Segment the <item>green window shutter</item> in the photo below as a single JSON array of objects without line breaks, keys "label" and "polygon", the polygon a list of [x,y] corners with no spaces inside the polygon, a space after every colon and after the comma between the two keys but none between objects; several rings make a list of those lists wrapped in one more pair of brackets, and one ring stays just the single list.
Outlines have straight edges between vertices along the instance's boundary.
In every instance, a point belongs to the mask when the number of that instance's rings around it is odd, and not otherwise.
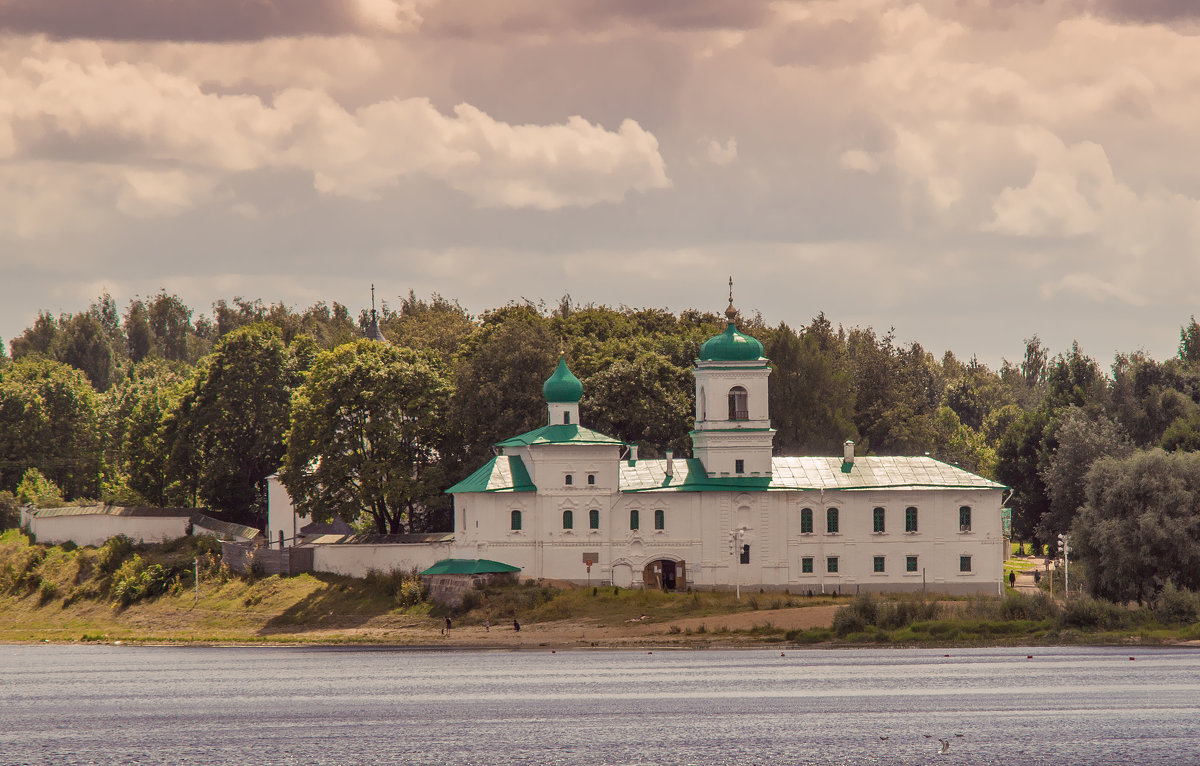
[{"label": "green window shutter", "polygon": [[639,510],[630,510],[630,530],[639,530]]}]

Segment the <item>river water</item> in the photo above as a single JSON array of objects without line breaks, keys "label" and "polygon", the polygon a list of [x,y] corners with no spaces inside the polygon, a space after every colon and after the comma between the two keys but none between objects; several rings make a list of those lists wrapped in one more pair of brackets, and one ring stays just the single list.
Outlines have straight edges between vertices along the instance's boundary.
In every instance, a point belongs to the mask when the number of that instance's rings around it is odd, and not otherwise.
[{"label": "river water", "polygon": [[[502,652],[381,649],[58,646],[0,646],[0,764],[509,764],[1085,764],[1200,763],[1200,652],[1188,649],[1049,648],[964,650],[763,650]],[[939,754],[939,738],[949,741],[949,753]]]}]

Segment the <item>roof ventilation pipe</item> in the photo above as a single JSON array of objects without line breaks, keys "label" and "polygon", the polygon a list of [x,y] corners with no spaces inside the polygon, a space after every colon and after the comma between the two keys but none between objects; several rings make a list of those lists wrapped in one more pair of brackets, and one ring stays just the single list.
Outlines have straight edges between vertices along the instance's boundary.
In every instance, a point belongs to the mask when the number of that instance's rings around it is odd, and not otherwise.
[{"label": "roof ventilation pipe", "polygon": [[638,458],[638,445],[634,444],[630,444],[629,449],[628,458],[630,462],[635,462]]},{"label": "roof ventilation pipe", "polygon": [[665,449],[665,473],[667,477],[673,477],[673,449]]},{"label": "roof ventilation pipe", "polygon": [[844,455],[843,457],[845,465],[853,465],[854,461],[854,443],[851,439],[844,442]]}]

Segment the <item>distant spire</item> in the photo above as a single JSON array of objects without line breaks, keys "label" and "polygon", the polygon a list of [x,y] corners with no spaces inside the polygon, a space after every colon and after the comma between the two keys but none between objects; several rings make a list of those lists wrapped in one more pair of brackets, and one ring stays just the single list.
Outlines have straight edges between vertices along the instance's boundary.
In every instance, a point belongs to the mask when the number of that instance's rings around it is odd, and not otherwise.
[{"label": "distant spire", "polygon": [[371,297],[372,305],[370,322],[364,333],[365,337],[372,340],[383,342],[387,341],[378,326],[377,315],[375,305],[375,287],[373,283],[371,286]]},{"label": "distant spire", "polygon": [[734,323],[737,313],[737,312],[733,304],[733,284],[732,275],[729,278],[729,304],[724,313],[726,316],[729,323]]}]

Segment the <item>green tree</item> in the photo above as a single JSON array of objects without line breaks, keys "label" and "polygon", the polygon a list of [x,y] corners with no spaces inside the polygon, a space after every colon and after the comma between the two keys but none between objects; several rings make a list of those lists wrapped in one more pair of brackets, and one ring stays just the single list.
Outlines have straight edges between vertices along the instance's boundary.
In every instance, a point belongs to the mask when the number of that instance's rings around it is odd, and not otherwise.
[{"label": "green tree", "polygon": [[451,389],[443,372],[431,358],[409,350],[364,339],[321,354],[303,385],[295,393],[282,480],[299,511],[317,521],[329,521],[335,514],[350,522],[367,516],[379,533],[397,534],[408,531],[437,508],[446,508],[444,470],[440,463],[439,446],[444,442],[445,412]]},{"label": "green tree", "polygon": [[63,321],[53,347],[53,357],[83,372],[97,391],[103,392],[108,389],[117,371],[117,359],[108,331],[97,316],[89,312],[77,314]]},{"label": "green tree", "polygon": [[1057,534],[1068,532],[1078,510],[1084,504],[1087,473],[1096,460],[1104,456],[1124,457],[1130,454],[1133,448],[1121,426],[1103,415],[1093,418],[1080,408],[1070,407],[1059,414],[1046,430],[1057,446],[1046,458],[1040,461],[1039,475],[1045,488],[1048,502],[1047,512],[1039,519],[1037,539],[1048,541],[1054,540]]},{"label": "green tree", "polygon": [[278,328],[264,323],[256,323],[233,331],[219,340],[212,355],[206,359],[204,374],[196,378],[189,404],[189,424],[178,432],[177,438],[185,438],[198,453],[199,474],[196,478],[199,499],[206,505],[239,514],[260,513],[265,509],[266,477],[276,472],[283,456],[283,436],[288,426],[290,392],[294,384],[289,357]]},{"label": "green tree", "polygon": [[581,403],[581,417],[589,427],[628,442],[646,446],[645,456],[661,455],[667,447],[682,457],[690,446],[689,432],[694,412],[694,393],[690,371],[676,367],[663,355],[647,352],[632,361],[619,360],[584,381],[584,397]]},{"label": "green tree", "polygon": [[192,312],[177,295],[167,295],[163,290],[148,303],[147,318],[154,342],[154,350],[164,359],[175,361],[186,361],[188,357],[188,339],[192,332],[191,322]]},{"label": "green tree", "polygon": [[165,505],[170,503],[167,490],[169,485],[168,462],[172,446],[164,439],[164,427],[169,414],[177,408],[190,381],[189,375],[158,360],[148,360],[134,368],[130,378],[114,398],[114,414],[110,435],[119,440],[117,448],[109,459],[110,464],[119,466],[126,484],[152,504]]},{"label": "green tree", "polygon": [[1093,595],[1119,602],[1153,600],[1169,582],[1180,588],[1200,591],[1200,453],[1179,452],[1168,454],[1154,448],[1122,458],[1106,457],[1097,460],[1087,477],[1085,502],[1072,527],[1073,555],[1088,571],[1087,588]]},{"label": "green tree", "polygon": [[1043,436],[1049,422],[1049,415],[1043,410],[1021,412],[1019,416],[1009,419],[1009,426],[1004,432],[996,449],[997,459],[995,479],[1013,489],[1013,495],[1010,501],[1013,511],[1013,534],[1016,539],[1035,540],[1040,521],[1049,508],[1049,502],[1044,484],[1038,469],[1043,452],[1042,448]]},{"label": "green tree", "polygon": [[428,301],[417,298],[411,290],[401,303],[399,311],[391,312],[385,303],[380,327],[385,336],[397,344],[419,351],[431,351],[437,355],[448,366],[465,341],[474,332],[476,325],[470,316],[456,301],[449,300],[435,293]]},{"label": "green tree", "polygon": [[1178,354],[1180,360],[1186,363],[1193,364],[1200,361],[1200,327],[1192,314],[1188,324],[1181,327]]},{"label": "green tree", "polygon": [[62,490],[52,481],[35,468],[29,468],[23,475],[16,489],[16,499],[22,504],[31,504],[38,507],[57,507],[63,504]]},{"label": "green tree", "polygon": [[13,489],[27,469],[36,468],[62,488],[69,498],[96,496],[99,490],[100,446],[97,431],[98,404],[96,394],[83,374],[67,365],[37,356],[22,358],[0,370],[0,488]]},{"label": "green tree", "polygon": [[127,347],[127,354],[132,362],[139,363],[150,353],[153,347],[153,336],[149,322],[149,314],[144,301],[135,299],[131,301],[127,308],[124,320],[124,329]]},{"label": "green tree", "polygon": [[844,340],[822,313],[798,334],[783,323],[773,333],[770,345],[765,350],[773,368],[769,388],[770,408],[773,424],[776,429],[775,448],[779,454],[840,454],[841,444],[848,439],[857,441],[858,433],[854,423],[855,395],[854,378]]},{"label": "green tree", "polygon": [[26,329],[21,336],[12,339],[10,343],[12,358],[15,360],[28,355],[38,355],[49,356],[59,331],[58,321],[48,312],[40,310],[33,326]]},{"label": "green tree", "polygon": [[459,470],[473,470],[492,456],[492,444],[546,424],[546,405],[542,395],[542,385],[553,371],[560,345],[552,333],[548,322],[532,306],[515,304],[484,314],[481,326],[464,344],[455,371],[454,395],[451,406],[454,436],[459,445]]}]

